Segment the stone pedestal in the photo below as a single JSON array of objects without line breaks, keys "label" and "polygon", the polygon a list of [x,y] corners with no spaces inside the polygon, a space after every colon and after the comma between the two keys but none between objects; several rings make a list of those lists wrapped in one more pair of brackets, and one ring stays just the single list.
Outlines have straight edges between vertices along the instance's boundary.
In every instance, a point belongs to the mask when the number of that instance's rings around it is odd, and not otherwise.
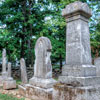
[{"label": "stone pedestal", "polygon": [[34,86],[40,87],[46,89],[53,87],[53,86],[56,82],[53,78],[47,79],[45,79],[34,77],[31,79],[30,78],[29,84],[33,85]]},{"label": "stone pedestal", "polygon": [[53,99],[51,100],[100,100],[100,85],[98,86],[92,86],[82,87],[78,87],[78,86],[73,84],[73,86],[71,85],[72,86],[64,84],[60,83],[62,84],[56,84],[54,87],[53,95]]},{"label": "stone pedestal", "polygon": [[35,86],[28,84],[24,85],[25,86],[20,85],[18,86],[20,94],[26,97],[31,99],[32,100],[52,100],[52,94],[53,88],[46,89]]},{"label": "stone pedestal", "polygon": [[96,74],[96,67],[92,65],[91,60],[91,55],[89,30],[88,21],[91,16],[91,11],[86,3],[83,3],[78,1],[65,6],[67,7],[63,10],[62,14],[66,19],[67,26],[66,37],[66,63],[64,67],[63,65],[62,72],[62,76],[59,77],[59,84],[57,84],[54,86],[53,95],[53,100],[99,100],[100,98],[100,77],[97,77]]},{"label": "stone pedestal", "polygon": [[7,90],[11,89],[15,89],[16,87],[16,81],[14,80],[7,80],[3,82],[3,89]]}]

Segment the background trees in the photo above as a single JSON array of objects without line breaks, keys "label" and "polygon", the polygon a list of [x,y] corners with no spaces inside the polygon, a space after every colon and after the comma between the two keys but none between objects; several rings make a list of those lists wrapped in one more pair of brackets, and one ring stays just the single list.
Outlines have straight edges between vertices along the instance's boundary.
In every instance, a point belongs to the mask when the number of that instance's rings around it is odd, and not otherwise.
[{"label": "background trees", "polygon": [[[47,37],[51,40],[53,48],[52,53],[52,65],[53,63],[54,67],[58,67],[61,69],[64,62],[65,56],[65,33],[66,25],[65,20],[61,15],[61,10],[68,4],[78,0],[5,0],[1,3],[0,4],[0,57],[1,55],[2,48],[6,48],[7,50],[8,58],[11,62],[15,64],[16,61],[23,57],[26,59],[27,66],[31,65],[32,66],[33,66],[35,57],[34,54],[34,46],[36,41],[38,37],[42,36],[46,36]],[[92,53],[93,57],[98,56],[100,55],[100,50],[99,52],[100,46],[100,38],[99,40],[100,34],[100,16],[99,18],[100,10],[100,4],[98,0],[93,1],[87,0],[80,0],[83,2],[87,2],[89,5],[93,10],[93,16],[90,20],[90,27],[91,39],[91,43]]]}]

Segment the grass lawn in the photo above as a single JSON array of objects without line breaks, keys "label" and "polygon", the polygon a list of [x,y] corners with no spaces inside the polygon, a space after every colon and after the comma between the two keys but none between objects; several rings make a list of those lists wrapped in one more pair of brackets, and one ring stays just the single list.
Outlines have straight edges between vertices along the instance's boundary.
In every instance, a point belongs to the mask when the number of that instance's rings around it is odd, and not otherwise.
[{"label": "grass lawn", "polygon": [[24,98],[20,99],[14,97],[10,95],[5,94],[1,94],[0,92],[0,100],[26,100]]},{"label": "grass lawn", "polygon": [[21,84],[21,80],[20,79],[16,79],[16,84],[19,85]]}]

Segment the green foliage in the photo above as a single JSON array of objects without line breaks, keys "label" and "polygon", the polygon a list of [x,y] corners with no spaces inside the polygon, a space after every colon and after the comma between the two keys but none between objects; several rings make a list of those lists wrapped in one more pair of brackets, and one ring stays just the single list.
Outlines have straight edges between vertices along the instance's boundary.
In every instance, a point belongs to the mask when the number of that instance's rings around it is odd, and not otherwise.
[{"label": "green foliage", "polygon": [[[7,49],[8,59],[14,63],[17,61],[15,60],[20,60],[20,58],[24,57],[28,66],[31,64],[32,67],[35,59],[34,52],[34,47],[37,39],[41,36],[45,36],[49,38],[51,40],[53,49],[52,50],[52,57],[51,55],[53,65],[59,63],[61,68],[62,66],[62,64],[65,59],[65,54],[66,48],[65,44],[66,38],[66,23],[64,18],[62,17],[61,12],[63,8],[70,3],[71,3],[78,0],[38,0],[37,2],[34,0],[4,0],[2,4],[0,6],[0,26],[2,27],[0,30],[0,57],[1,55],[2,48],[6,48]],[[100,9],[100,5],[99,1],[85,0],[80,0],[78,1],[87,2],[89,5],[93,10],[93,15],[94,15],[90,20],[90,27],[91,39],[92,51],[93,57],[94,57],[96,53],[95,51],[100,49],[99,47],[100,43],[100,20],[98,16],[99,16],[100,12],[99,7]],[[100,50],[99,53],[100,55]]]},{"label": "green foliage", "polygon": [[5,94],[1,94],[0,92],[0,100],[26,100],[24,98],[20,99],[14,97],[10,95]]}]

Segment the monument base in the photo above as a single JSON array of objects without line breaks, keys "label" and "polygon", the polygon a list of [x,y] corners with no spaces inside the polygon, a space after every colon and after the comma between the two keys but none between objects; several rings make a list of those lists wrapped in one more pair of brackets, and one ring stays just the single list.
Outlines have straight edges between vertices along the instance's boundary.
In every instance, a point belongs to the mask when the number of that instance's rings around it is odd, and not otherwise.
[{"label": "monument base", "polygon": [[31,85],[43,88],[49,88],[53,87],[53,86],[56,82],[57,81],[52,78],[48,79],[45,79],[34,77],[29,80],[29,84],[31,84]]},{"label": "monument base", "polygon": [[81,77],[67,76],[59,76],[59,82],[62,83],[63,83],[74,86],[91,86],[92,85],[93,86],[97,84],[100,84],[100,77],[98,76],[93,76],[85,77]]},{"label": "monument base", "polygon": [[7,90],[10,89],[15,89],[16,87],[16,81],[14,80],[7,80],[3,82],[3,89]]},{"label": "monument base", "polygon": [[23,96],[31,99],[32,100],[52,100],[52,94],[53,88],[46,89],[35,86],[28,84],[24,85],[20,85],[18,86],[19,90],[19,93]]},{"label": "monument base", "polygon": [[77,65],[79,64],[73,65],[69,65],[65,64],[62,69],[62,76],[68,76],[81,77],[95,76],[96,76],[96,67],[93,65],[79,65],[81,64]]},{"label": "monument base", "polygon": [[60,83],[55,85],[54,84],[53,95],[53,100],[100,100],[100,85],[92,86],[77,87],[64,84]]}]

